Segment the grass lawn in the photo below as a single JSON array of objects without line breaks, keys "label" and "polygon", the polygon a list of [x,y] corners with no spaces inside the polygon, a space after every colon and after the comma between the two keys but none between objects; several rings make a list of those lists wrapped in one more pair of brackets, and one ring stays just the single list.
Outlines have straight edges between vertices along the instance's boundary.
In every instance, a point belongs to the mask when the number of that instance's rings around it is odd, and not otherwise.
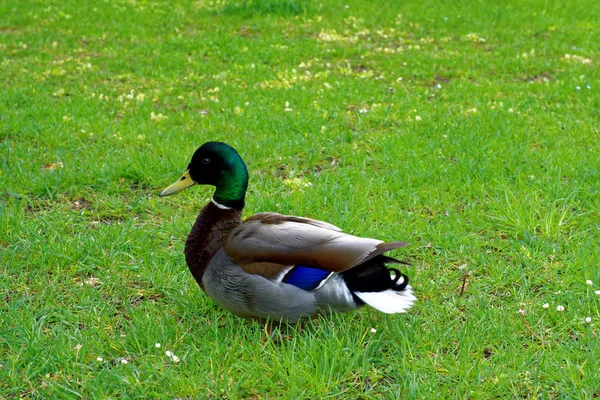
[{"label": "grass lawn", "polygon": [[[473,1],[255,0],[157,1],[149,0],[79,1],[5,0],[0,7],[0,398],[365,398],[598,398],[600,394],[600,209],[600,2],[589,0]],[[410,242],[412,246],[392,254],[411,263],[405,268],[420,299],[408,315],[385,315],[370,309],[320,318],[302,329],[290,328],[291,340],[265,339],[262,325],[228,315],[199,290],[187,268],[182,254],[185,238],[200,208],[211,198],[211,189],[202,186],[168,198],[158,198],[159,191],[180,176],[197,146],[208,140],[224,141],[236,147],[249,166],[251,179],[245,216],[269,210],[322,219],[357,235]],[[176,364],[165,352],[173,352],[181,361]]]}]

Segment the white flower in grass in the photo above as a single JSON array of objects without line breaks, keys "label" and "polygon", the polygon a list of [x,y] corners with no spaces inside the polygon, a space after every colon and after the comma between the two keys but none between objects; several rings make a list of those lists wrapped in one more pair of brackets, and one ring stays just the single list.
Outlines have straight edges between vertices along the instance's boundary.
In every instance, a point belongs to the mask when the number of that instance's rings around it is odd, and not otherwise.
[{"label": "white flower in grass", "polygon": [[564,311],[565,309],[565,307],[561,305],[558,305],[556,308],[557,311],[560,312]]},{"label": "white flower in grass", "polygon": [[155,348],[160,348],[161,346],[161,344],[160,343],[156,343],[155,346]]},{"label": "white flower in grass", "polygon": [[371,328],[370,331],[371,333],[375,333],[378,331],[374,328]]},{"label": "white flower in grass", "polygon": [[550,305],[547,303],[546,303],[541,306],[545,309],[549,309]]},{"label": "white flower in grass", "polygon": [[518,313],[521,315],[525,315],[526,313],[525,309],[524,308],[520,308],[522,309],[519,309]]},{"label": "white flower in grass", "polygon": [[121,364],[128,364],[128,360],[124,358],[121,358],[120,360]]},{"label": "white flower in grass", "polygon": [[596,290],[595,293],[596,295],[600,295],[600,290]]},{"label": "white flower in grass", "polygon": [[165,353],[167,357],[169,357],[173,362],[178,363],[180,362],[180,359],[174,354],[170,351],[166,351]]},{"label": "white flower in grass", "polygon": [[92,286],[96,286],[102,283],[99,278],[95,277],[87,277],[83,282],[87,285]]},{"label": "white flower in grass", "polygon": [[587,281],[586,279],[586,284],[589,285],[593,285],[593,281],[588,279]]},{"label": "white flower in grass", "polygon": [[104,361],[103,357],[100,357],[100,356],[95,359],[99,362],[103,362]]},{"label": "white flower in grass", "polygon": [[592,318],[590,317],[586,317],[585,319],[585,323],[588,324],[590,324],[592,320]]}]

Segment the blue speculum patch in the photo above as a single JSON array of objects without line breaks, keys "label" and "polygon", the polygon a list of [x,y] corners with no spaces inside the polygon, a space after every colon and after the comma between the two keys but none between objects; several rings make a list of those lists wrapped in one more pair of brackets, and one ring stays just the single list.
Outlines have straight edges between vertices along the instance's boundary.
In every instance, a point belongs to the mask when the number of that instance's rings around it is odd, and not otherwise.
[{"label": "blue speculum patch", "polygon": [[282,282],[290,284],[307,291],[316,289],[321,282],[329,276],[331,272],[308,266],[298,265],[291,269],[285,276],[282,281]]}]

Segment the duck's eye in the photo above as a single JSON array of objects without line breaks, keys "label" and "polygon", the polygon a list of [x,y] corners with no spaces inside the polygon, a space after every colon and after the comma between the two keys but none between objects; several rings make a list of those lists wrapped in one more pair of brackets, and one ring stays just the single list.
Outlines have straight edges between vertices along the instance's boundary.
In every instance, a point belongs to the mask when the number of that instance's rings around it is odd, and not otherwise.
[{"label": "duck's eye", "polygon": [[205,158],[202,160],[202,164],[206,165],[210,163],[211,159],[210,161],[210,158]]}]

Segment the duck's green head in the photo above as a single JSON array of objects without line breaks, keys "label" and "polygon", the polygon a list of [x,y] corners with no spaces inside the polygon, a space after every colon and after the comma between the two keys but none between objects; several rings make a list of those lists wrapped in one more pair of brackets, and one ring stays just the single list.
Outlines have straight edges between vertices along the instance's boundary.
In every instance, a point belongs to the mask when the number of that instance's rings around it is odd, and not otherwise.
[{"label": "duck's green head", "polygon": [[174,183],[161,192],[159,196],[167,196],[183,190],[196,184],[211,185],[217,187],[213,197],[214,201],[223,206],[233,208],[243,209],[248,182],[248,172],[245,164],[235,149],[225,143],[217,142],[207,142],[197,149],[193,156],[186,172]]}]

